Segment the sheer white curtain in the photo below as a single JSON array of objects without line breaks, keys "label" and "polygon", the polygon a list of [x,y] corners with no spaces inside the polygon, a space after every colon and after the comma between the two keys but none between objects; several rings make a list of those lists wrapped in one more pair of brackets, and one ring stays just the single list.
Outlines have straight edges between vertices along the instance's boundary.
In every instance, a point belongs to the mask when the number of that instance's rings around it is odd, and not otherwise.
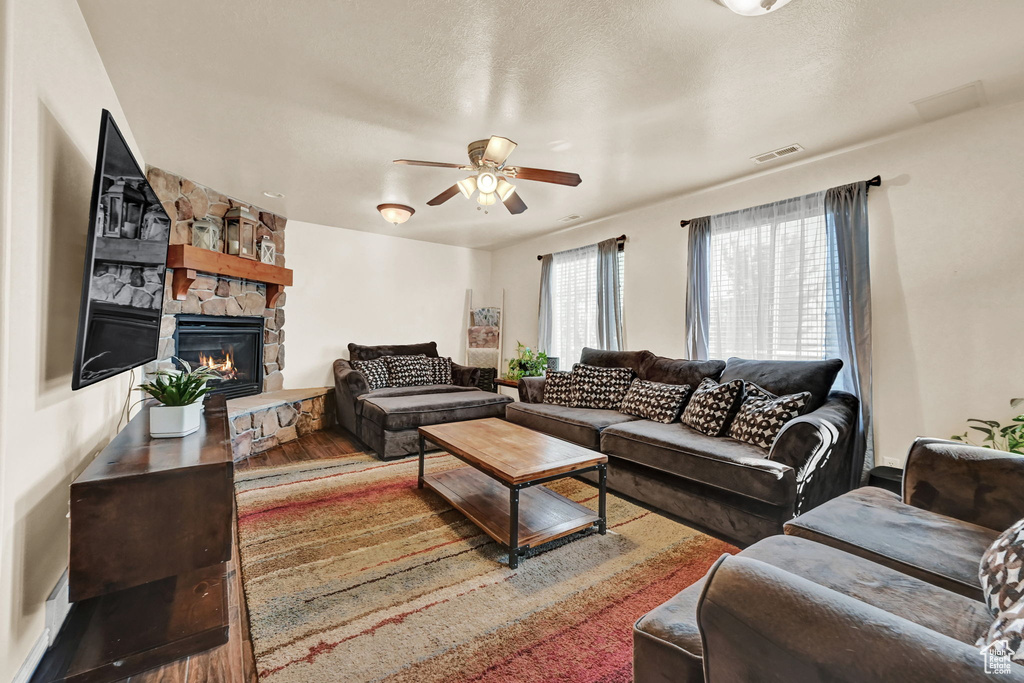
[{"label": "sheer white curtain", "polygon": [[831,253],[826,228],[823,192],[711,217],[709,253],[709,308],[708,345],[710,358],[739,357],[772,360],[816,360],[840,355],[834,334],[829,334],[829,282]]},{"label": "sheer white curtain", "polygon": [[552,296],[551,301],[551,340],[547,355],[559,357],[561,369],[570,369],[573,363],[578,362],[583,347],[598,347],[598,248],[596,244],[552,254],[551,273]]}]

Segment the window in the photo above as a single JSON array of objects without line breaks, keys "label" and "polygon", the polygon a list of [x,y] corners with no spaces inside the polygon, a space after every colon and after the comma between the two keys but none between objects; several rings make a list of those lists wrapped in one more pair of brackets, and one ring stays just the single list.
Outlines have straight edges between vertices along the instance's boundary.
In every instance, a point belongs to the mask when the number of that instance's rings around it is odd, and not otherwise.
[{"label": "window", "polygon": [[[598,245],[588,246],[553,254],[551,266],[551,337],[547,355],[559,358],[559,369],[571,369],[572,364],[578,362],[584,347],[601,348],[598,326]],[[624,276],[624,253],[620,249],[617,253],[619,309],[622,309],[622,284]]]},{"label": "window", "polygon": [[712,217],[709,256],[709,314],[708,343],[710,358],[740,357],[771,360],[814,360],[838,355],[834,335],[829,333],[828,287],[830,264],[824,212],[823,192],[774,204]]}]

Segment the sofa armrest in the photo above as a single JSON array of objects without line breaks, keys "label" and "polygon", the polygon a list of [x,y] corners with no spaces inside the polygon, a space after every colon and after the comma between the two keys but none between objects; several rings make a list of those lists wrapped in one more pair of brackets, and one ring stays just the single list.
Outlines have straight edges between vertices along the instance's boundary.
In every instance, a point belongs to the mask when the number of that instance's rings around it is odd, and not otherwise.
[{"label": "sofa armrest", "polygon": [[454,385],[470,387],[477,387],[479,383],[480,369],[476,367],[465,366],[452,362],[452,380]]},{"label": "sofa armrest", "polygon": [[1024,456],[957,442],[930,438],[917,438],[910,448],[903,477],[903,501],[909,505],[999,531],[1004,530],[1024,516]]},{"label": "sofa armrest", "polygon": [[[836,681],[928,683],[939,681],[992,681],[984,672],[982,659],[977,648],[779,568],[741,555],[724,557],[711,569],[696,611],[703,647],[705,680],[711,683],[760,680],[797,681]],[[1024,667],[1015,667],[1006,680],[1024,681]]]},{"label": "sofa armrest", "polygon": [[370,390],[365,377],[359,372],[353,369],[348,361],[339,358],[333,365],[335,382],[336,410],[339,423],[350,432],[357,434],[355,403],[356,399]]},{"label": "sofa armrest", "polygon": [[543,394],[546,378],[542,376],[540,377],[524,377],[519,379],[518,385],[519,401],[525,403],[543,403]]},{"label": "sofa armrest", "polygon": [[857,424],[859,404],[857,397],[845,392],[832,391],[822,407],[790,421],[781,430],[772,446],[769,459],[791,466],[796,472],[797,489],[796,514],[805,512],[849,490],[852,480],[850,469],[853,458],[853,434]]}]

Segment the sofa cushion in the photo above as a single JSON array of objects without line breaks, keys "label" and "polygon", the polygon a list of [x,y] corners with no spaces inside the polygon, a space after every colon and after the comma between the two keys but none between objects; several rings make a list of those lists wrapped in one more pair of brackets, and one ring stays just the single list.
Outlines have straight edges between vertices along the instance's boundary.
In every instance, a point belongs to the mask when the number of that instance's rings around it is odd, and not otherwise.
[{"label": "sofa cushion", "polygon": [[620,412],[667,424],[677,420],[685,403],[691,392],[691,387],[687,385],[678,385],[654,382],[638,379],[634,379],[619,408]]},{"label": "sofa cushion", "polygon": [[347,344],[351,360],[371,360],[382,356],[403,355],[424,355],[430,357],[438,357],[436,342],[431,341],[426,343],[399,345],[388,345],[366,346],[351,343]]},{"label": "sofa cushion", "polygon": [[706,377],[718,381],[727,363],[720,360],[702,360],[672,359],[651,354],[645,361],[638,374],[644,380],[673,384],[686,384],[696,388]]},{"label": "sofa cushion", "polygon": [[601,433],[601,450],[605,454],[777,506],[791,507],[795,504],[796,492],[795,472],[792,468],[770,460],[765,452],[755,446],[728,438],[707,436],[678,422],[665,424],[644,420],[611,426]]},{"label": "sofa cushion", "polygon": [[452,369],[453,365],[451,357],[426,357],[426,363],[430,370],[430,384],[435,385],[444,385],[453,383]]},{"label": "sofa cushion", "polygon": [[[987,616],[981,603],[936,587],[931,584],[834,548],[791,536],[773,536],[749,546],[739,556],[761,561],[965,643],[972,643],[987,627]],[[675,662],[667,662],[679,666],[677,681],[703,681],[701,662],[703,650],[697,623],[696,608],[706,581],[704,577],[639,619],[634,628],[634,640],[641,638],[661,644],[666,655],[675,648],[679,649]],[[696,672],[697,678],[687,674]]]},{"label": "sofa cushion", "polygon": [[360,399],[415,395],[442,393],[469,392],[478,391],[476,387],[461,386],[446,384],[436,385],[432,384],[422,386],[390,387],[374,390],[360,396]]},{"label": "sofa cushion", "polygon": [[618,410],[630,386],[634,373],[631,369],[591,366],[579,363],[574,365],[571,375],[572,402],[575,407]]},{"label": "sofa cushion", "polygon": [[777,435],[789,421],[799,416],[810,397],[808,391],[782,396],[776,396],[752,383],[746,383],[745,397],[728,429],[728,436],[755,445],[766,450],[771,448]]},{"label": "sofa cushion", "polygon": [[826,544],[890,567],[943,588],[977,600],[983,600],[978,571],[982,554],[1000,533],[990,529],[922,510],[903,503],[897,495],[879,488],[869,486],[857,489],[825,503],[787,523],[784,533]]},{"label": "sofa cushion", "polygon": [[716,437],[722,434],[743,397],[744,382],[740,380],[719,384],[710,379],[704,379],[694,391],[681,417],[683,423],[707,435]]},{"label": "sofa cushion", "polygon": [[401,387],[412,386],[423,386],[432,384],[432,369],[423,355],[415,356],[396,355],[382,357],[388,371],[388,380],[389,386]]},{"label": "sofa cushion", "polygon": [[416,428],[421,426],[492,417],[504,417],[505,405],[513,401],[509,397],[475,389],[470,391],[463,391],[396,396],[366,396],[363,400],[362,418],[369,420],[385,430],[392,431]]},{"label": "sofa cushion", "polygon": [[577,408],[544,403],[540,404],[533,404],[518,402],[508,406],[506,410],[506,420],[592,449],[599,449],[601,431],[612,425],[638,420],[638,418],[612,410]]},{"label": "sofa cushion", "polygon": [[567,406],[573,406],[571,375],[570,371],[557,371],[549,370],[543,383],[542,402],[548,404]]},{"label": "sofa cushion", "polygon": [[1024,518],[1007,529],[991,544],[982,557],[979,570],[979,577],[985,601],[993,617],[1009,609],[1024,597],[1024,539]]},{"label": "sofa cushion", "polygon": [[369,389],[373,390],[388,387],[388,372],[386,364],[380,359],[373,359],[375,360],[361,361],[357,360],[351,361],[352,368],[364,376],[367,382]]},{"label": "sofa cushion", "polygon": [[[611,368],[628,368],[638,375],[641,367],[654,355],[649,351],[645,350],[637,351],[612,351],[588,348],[582,349],[580,363],[591,366]],[[563,363],[567,364],[568,359],[562,359]]]},{"label": "sofa cushion", "polygon": [[811,412],[823,405],[828,396],[836,377],[843,366],[843,361],[839,359],[831,359],[820,361],[787,361],[749,360],[733,357],[728,360],[721,376],[721,382],[739,379],[756,384],[778,396],[808,391],[811,395],[804,412]]}]

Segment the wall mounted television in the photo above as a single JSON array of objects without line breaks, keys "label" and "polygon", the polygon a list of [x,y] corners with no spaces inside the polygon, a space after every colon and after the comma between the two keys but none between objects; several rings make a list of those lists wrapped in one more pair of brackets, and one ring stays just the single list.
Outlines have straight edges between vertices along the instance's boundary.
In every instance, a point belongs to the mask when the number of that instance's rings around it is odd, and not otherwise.
[{"label": "wall mounted television", "polygon": [[109,111],[103,109],[91,202],[72,385],[76,390],[157,359],[164,290],[164,278],[171,221],[145,176]]}]

